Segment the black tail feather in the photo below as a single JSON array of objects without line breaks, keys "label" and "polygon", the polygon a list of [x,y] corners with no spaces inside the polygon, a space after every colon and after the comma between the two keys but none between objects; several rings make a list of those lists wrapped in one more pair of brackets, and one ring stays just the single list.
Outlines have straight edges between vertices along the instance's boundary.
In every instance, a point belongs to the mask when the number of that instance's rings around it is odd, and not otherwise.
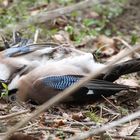
[{"label": "black tail feather", "polygon": [[108,81],[113,82],[119,78],[119,77],[123,75],[132,73],[140,71],[140,58],[138,58],[136,59],[128,60],[128,61],[118,64],[114,65],[111,69],[111,70],[106,73],[103,77],[103,81],[104,80]]},{"label": "black tail feather", "polygon": [[116,94],[116,93],[121,91],[124,90],[135,89],[125,85],[122,85],[106,81],[100,80],[93,80],[91,81],[83,87],[81,88],[73,94],[72,95],[74,102],[79,103],[81,103],[91,101],[96,101],[102,97],[102,95],[106,97]]}]

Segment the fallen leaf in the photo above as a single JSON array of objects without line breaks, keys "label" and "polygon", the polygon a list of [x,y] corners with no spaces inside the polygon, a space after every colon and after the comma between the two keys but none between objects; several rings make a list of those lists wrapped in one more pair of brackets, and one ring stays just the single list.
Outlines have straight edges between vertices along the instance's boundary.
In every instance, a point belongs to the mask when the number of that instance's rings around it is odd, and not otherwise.
[{"label": "fallen leaf", "polygon": [[6,107],[7,109],[8,104],[5,104],[4,100],[1,99],[0,102],[0,111],[5,111]]},{"label": "fallen leaf", "polygon": [[130,86],[133,87],[138,87],[139,85],[137,81],[137,80],[130,78],[132,79],[127,79],[121,78],[117,80],[117,83]]},{"label": "fallen leaf", "polygon": [[90,11],[88,10],[86,14],[85,12],[85,17],[87,18],[94,19],[99,17],[99,14],[98,13],[94,11]]},{"label": "fallen leaf", "polygon": [[65,16],[60,16],[62,17],[59,17],[55,19],[54,19],[53,23],[53,27],[57,28],[64,27],[68,24],[68,22],[67,18],[63,17]]},{"label": "fallen leaf", "polygon": [[7,140],[39,140],[39,138],[37,138],[27,135],[20,133],[16,133],[18,134],[14,134]]},{"label": "fallen leaf", "polygon": [[58,33],[52,36],[52,38],[56,43],[63,44],[72,44],[71,40],[70,42],[70,37],[68,33],[64,31],[59,31]]},{"label": "fallen leaf", "polygon": [[135,120],[137,121],[130,122],[122,126],[121,129],[118,130],[118,134],[121,136],[131,136],[136,129],[138,128],[139,124],[139,120]]},{"label": "fallen leaf", "polygon": [[80,112],[78,113],[72,114],[72,119],[75,119],[73,120],[79,121],[84,118],[83,114]]},{"label": "fallen leaf", "polygon": [[115,43],[114,39],[108,37],[104,35],[102,35],[98,37],[97,40],[97,46],[95,47],[99,48],[105,46],[102,50],[105,50],[106,48],[105,47],[108,47],[115,48],[116,47],[116,43]]},{"label": "fallen leaf", "polygon": [[54,120],[54,127],[57,127],[65,125],[65,124],[67,120],[63,119],[64,120],[60,119],[56,119],[58,120]]},{"label": "fallen leaf", "polygon": [[107,56],[110,56],[116,53],[117,52],[117,48],[116,41],[113,39],[103,35],[102,35],[98,37],[94,46],[96,48],[97,52],[99,52]]},{"label": "fallen leaf", "polygon": [[69,115],[68,114],[64,112],[62,115],[65,119],[69,119]]}]

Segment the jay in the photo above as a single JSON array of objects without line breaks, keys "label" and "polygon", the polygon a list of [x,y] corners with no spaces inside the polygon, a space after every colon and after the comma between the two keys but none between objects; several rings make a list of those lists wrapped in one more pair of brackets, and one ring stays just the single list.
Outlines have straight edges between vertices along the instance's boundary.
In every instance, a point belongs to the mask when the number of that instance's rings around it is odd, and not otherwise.
[{"label": "jay", "polygon": [[[20,46],[15,46],[11,48],[5,50],[0,53],[0,80],[6,80],[11,79],[8,87],[10,91],[17,90],[17,96],[20,100],[24,101],[31,100],[37,103],[37,104],[41,104],[48,100],[60,92],[73,84],[91,72],[97,71],[106,65],[99,63],[95,62],[92,55],[89,53],[85,53],[77,50],[73,48],[66,49],[65,47],[56,46],[52,47],[48,46],[46,49],[46,44],[29,44],[26,42],[19,45]],[[107,96],[113,95],[117,92],[122,91],[120,90],[130,89],[130,87],[113,83],[116,80],[123,74],[128,74],[134,72],[140,71],[140,58],[113,65],[109,71],[105,71],[95,79],[92,80],[70,96],[64,101],[66,102],[73,101],[78,102],[82,102],[90,100],[95,100],[102,95]]]},{"label": "jay", "polygon": [[[28,73],[18,78],[18,83],[15,79],[15,84],[8,85],[10,90],[17,89],[17,98],[23,101],[27,101],[29,100],[33,101],[38,104],[41,104],[48,100],[59,93],[61,91],[65,89],[81,79],[83,76],[87,76],[88,73],[96,71],[105,66],[104,64],[96,63],[92,57],[92,60],[90,55],[86,55],[83,57],[84,56],[79,56],[72,58],[74,59],[68,58],[66,58],[60,61],[54,62],[48,62],[44,65],[41,65]],[[121,76],[121,75],[130,73],[135,72],[140,70],[140,59],[134,59],[118,64],[114,65],[110,71],[104,72],[96,79],[91,80],[91,81],[69,96],[64,102],[75,102],[79,103],[88,101],[92,100],[98,100],[96,99],[102,96],[100,95],[108,96],[112,95],[122,90],[125,90],[132,89],[128,86],[112,83],[117,79]]]}]

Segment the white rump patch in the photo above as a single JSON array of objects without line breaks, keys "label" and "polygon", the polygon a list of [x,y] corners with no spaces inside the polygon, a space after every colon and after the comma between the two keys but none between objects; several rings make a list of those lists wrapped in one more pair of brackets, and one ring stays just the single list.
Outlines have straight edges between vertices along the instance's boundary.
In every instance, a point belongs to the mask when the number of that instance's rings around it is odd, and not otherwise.
[{"label": "white rump patch", "polygon": [[87,95],[96,94],[92,91],[94,90],[89,90],[87,94]]}]

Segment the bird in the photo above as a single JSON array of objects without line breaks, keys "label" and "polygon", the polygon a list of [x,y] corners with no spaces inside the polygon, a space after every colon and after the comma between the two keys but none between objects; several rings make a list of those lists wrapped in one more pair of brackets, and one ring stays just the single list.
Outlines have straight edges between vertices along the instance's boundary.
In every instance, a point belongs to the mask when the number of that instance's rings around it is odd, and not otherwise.
[{"label": "bird", "polygon": [[[59,67],[58,68],[56,63],[54,64],[48,64],[48,66],[44,67],[39,67],[30,72],[26,75],[22,76],[19,80],[18,85],[17,97],[22,101],[26,101],[30,100],[33,101],[38,104],[41,104],[58,94],[59,92],[64,90],[78,81],[83,77],[87,75],[86,71],[83,70],[75,66],[71,65],[59,65]],[[99,98],[97,97],[103,94],[106,96],[111,94],[115,94],[115,93],[125,89],[129,89],[129,87],[128,86],[120,85],[110,82],[107,81],[94,79],[89,82],[89,83],[85,85],[66,99],[64,102],[83,102],[87,100]]]},{"label": "bird", "polygon": [[[39,104],[43,103],[67,88],[92,72],[96,72],[107,65],[95,61],[94,56],[90,53],[83,52],[71,47],[67,48],[60,45],[52,46],[49,44],[47,48],[47,43],[39,44],[35,44],[21,43],[21,45],[16,45],[16,43],[20,43],[21,39],[17,39],[13,47],[8,48],[0,53],[0,80],[4,82],[9,81],[8,86],[10,94],[14,91],[18,92],[17,93],[17,98],[23,101],[32,100]],[[109,96],[114,94],[122,90],[131,89],[131,87],[114,83],[112,83],[122,75],[140,71],[140,57],[135,59],[129,60],[124,62],[112,65],[111,70],[104,71],[94,79],[93,79],[88,83],[82,87],[65,100],[67,102],[71,101],[82,102],[86,100],[95,100],[102,95]]]},{"label": "bird", "polygon": [[[86,56],[82,61],[82,57],[74,57],[72,61],[64,59],[60,61],[54,62],[49,62],[45,65],[40,66],[36,68],[28,73],[18,78],[18,82],[15,82],[15,88],[12,87],[12,85],[10,90],[17,89],[17,99],[25,102],[29,100],[30,100],[38,104],[41,104],[47,101],[59,93],[80,80],[82,78],[86,76],[91,72],[97,71],[104,67],[105,65],[99,63],[95,63],[93,59],[90,59],[90,55],[86,55]],[[100,95],[107,96],[105,97],[110,96],[120,91],[125,90],[133,89],[132,87],[124,85],[122,85],[114,83],[112,83],[122,75],[127,74],[138,71],[140,71],[140,59],[138,58],[136,59],[127,61],[119,64],[115,64],[110,70],[106,72],[102,72],[96,79],[93,79],[83,86],[78,90],[66,98],[63,102],[69,103],[70,102],[82,103],[88,101],[92,101],[96,100],[102,96]]]}]

